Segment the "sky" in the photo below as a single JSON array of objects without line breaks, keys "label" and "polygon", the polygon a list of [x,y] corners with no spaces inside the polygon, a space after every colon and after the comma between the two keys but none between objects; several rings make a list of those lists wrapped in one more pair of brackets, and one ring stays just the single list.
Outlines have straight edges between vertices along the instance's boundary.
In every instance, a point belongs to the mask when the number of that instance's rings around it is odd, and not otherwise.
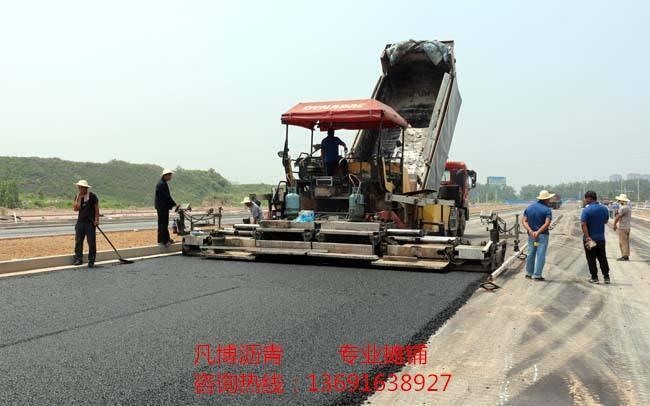
[{"label": "sky", "polygon": [[[40,156],[82,161],[105,162],[112,159],[195,169],[213,168],[236,183],[277,182],[284,173],[276,153],[284,144],[284,129],[279,116],[298,102],[369,97],[381,72],[379,56],[386,44],[409,39],[454,40],[462,104],[449,159],[462,160],[478,172],[480,183],[488,176],[506,176],[510,185],[550,184],[587,179],[604,179],[613,173],[650,173],[650,45],[650,2],[644,1],[417,1],[195,1],[135,0],[91,1],[0,1],[0,156]],[[292,151],[307,150],[308,130],[291,129]],[[341,137],[349,143],[353,136],[346,134]]]}]

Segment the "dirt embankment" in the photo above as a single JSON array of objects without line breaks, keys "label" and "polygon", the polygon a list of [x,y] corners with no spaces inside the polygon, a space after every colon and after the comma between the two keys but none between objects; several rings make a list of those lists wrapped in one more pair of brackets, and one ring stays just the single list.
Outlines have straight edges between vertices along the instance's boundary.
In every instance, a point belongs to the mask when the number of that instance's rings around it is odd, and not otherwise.
[{"label": "dirt embankment", "polygon": [[633,216],[641,218],[650,219],[650,210],[637,209],[633,209]]},{"label": "dirt embankment", "polygon": [[489,210],[500,211],[508,210],[517,208],[518,206],[504,204],[492,203],[488,203],[484,204],[475,204],[470,206],[470,214],[478,213]]},{"label": "dirt embankment", "polygon": [[[0,261],[6,260],[67,254],[73,254],[74,250],[74,235],[63,235],[61,236],[35,237],[26,238],[4,239],[0,240]],[[157,243],[156,230],[140,230],[138,231],[129,231],[109,232],[107,234],[113,243],[118,249],[154,245]],[[110,246],[99,232],[97,234],[97,251],[111,250]],[[84,252],[87,252],[87,244],[84,244]]]},{"label": "dirt embankment", "polygon": [[[76,218],[77,214],[70,209],[47,208],[41,209],[14,209],[0,208],[0,220],[7,222],[14,222],[14,215],[19,218],[19,222],[23,222],[50,220],[63,220]],[[116,209],[101,208],[101,215],[106,218],[155,217],[157,212],[152,208]],[[242,211],[243,207],[223,207],[223,212],[228,213]],[[194,212],[201,212],[206,211],[210,208],[197,207],[193,207]]]}]

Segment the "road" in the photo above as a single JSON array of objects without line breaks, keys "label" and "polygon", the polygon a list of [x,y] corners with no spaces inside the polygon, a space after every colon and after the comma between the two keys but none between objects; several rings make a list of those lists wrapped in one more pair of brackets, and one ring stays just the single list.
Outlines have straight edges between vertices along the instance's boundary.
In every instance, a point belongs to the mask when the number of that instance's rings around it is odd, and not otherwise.
[{"label": "road", "polygon": [[[90,271],[83,269],[54,272],[28,277],[0,279],[0,305],[4,310],[0,316],[0,404],[37,404],[112,403],[184,404],[188,402],[230,404],[324,404],[340,398],[338,393],[313,394],[307,391],[309,373],[368,372],[370,365],[347,366],[340,359],[336,349],[341,345],[392,344],[413,342],[428,337],[475,288],[482,275],[474,273],[441,274],[354,268],[215,261],[173,256],[124,266],[106,266]],[[193,373],[227,371],[238,373],[281,372],[285,378],[288,393],[284,395],[236,395],[194,396]],[[223,368],[193,365],[195,345],[202,343],[239,345],[272,342],[280,344],[284,352],[281,366]]]},{"label": "road", "polygon": [[608,227],[607,232],[611,285],[593,285],[587,282],[589,275],[582,248],[577,209],[564,208],[553,213],[565,215],[552,233],[545,270],[546,282],[534,282],[524,278],[521,261],[503,274],[496,282],[503,287],[495,293],[477,291],[463,308],[428,341],[430,363],[425,366],[409,366],[400,371],[399,377],[409,375],[451,373],[453,377],[446,392],[428,393],[409,391],[376,393],[369,400],[372,405],[457,404],[488,405],[564,405],[568,404],[589,405],[650,405],[650,312],[650,243],[650,222],[635,219],[633,223],[631,262],[619,262],[615,260],[619,255],[617,235]]},{"label": "road", "polygon": [[[28,224],[12,225],[3,225],[0,229],[0,239],[7,238],[14,238],[74,234],[74,222],[70,221],[56,224],[44,224],[32,225]],[[154,218],[141,218],[134,220],[102,220],[101,227],[104,231],[126,231],[138,229],[155,229],[158,221]],[[230,224],[241,221],[242,215],[224,215],[223,220],[224,224]]]},{"label": "road", "polygon": [[[378,366],[357,362],[351,366],[342,361],[338,347],[347,344],[364,348],[368,345],[405,345],[423,342],[463,304],[486,274],[464,272],[442,273],[399,271],[343,266],[215,261],[192,257],[172,256],[137,262],[131,265],[105,265],[90,271],[84,268],[0,279],[0,306],[5,310],[0,315],[0,404],[61,404],[84,403],[133,404],[213,404],[359,404],[363,399],[364,393],[344,394],[326,390],[324,382],[319,382],[319,393],[309,392],[309,374],[362,373],[399,370],[395,365]],[[282,373],[286,394],[194,395],[194,373],[214,373]],[[282,365],[210,366],[204,361],[194,366],[195,348],[200,343],[241,345],[276,343],[283,348]],[[485,234],[477,219],[471,219],[467,229],[470,235]]]},{"label": "road", "polygon": [[[43,236],[58,235],[65,235],[74,234],[74,222],[70,220],[66,222],[58,222],[54,224],[50,224],[44,223],[32,225],[28,224],[3,224],[0,228],[0,239],[7,238],[17,238]],[[132,220],[126,219],[103,219],[101,226],[104,231],[123,231],[151,229],[155,229],[157,225],[155,218],[140,218]],[[224,224],[231,224],[240,222],[245,213],[239,213],[237,214],[225,214],[222,220]],[[512,213],[512,211],[506,211],[504,216]]]}]

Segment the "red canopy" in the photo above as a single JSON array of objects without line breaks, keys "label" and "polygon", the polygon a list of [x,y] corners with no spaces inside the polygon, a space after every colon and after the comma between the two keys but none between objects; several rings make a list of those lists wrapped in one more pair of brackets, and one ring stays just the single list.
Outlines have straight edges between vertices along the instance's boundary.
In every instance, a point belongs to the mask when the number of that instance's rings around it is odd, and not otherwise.
[{"label": "red canopy", "polygon": [[350,129],[348,130],[383,128],[408,127],[408,123],[392,108],[374,99],[363,99],[359,100],[330,101],[322,102],[299,103],[283,115],[280,121],[284,124],[301,126],[312,130],[316,125],[323,131],[330,129]]}]

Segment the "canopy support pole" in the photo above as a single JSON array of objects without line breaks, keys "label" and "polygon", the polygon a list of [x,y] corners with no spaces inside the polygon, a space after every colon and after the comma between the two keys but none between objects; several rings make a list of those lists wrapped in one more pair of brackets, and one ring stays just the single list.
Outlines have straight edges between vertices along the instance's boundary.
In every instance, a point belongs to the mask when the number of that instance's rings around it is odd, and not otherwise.
[{"label": "canopy support pole", "polygon": [[286,159],[286,157],[288,154],[288,135],[289,131],[288,130],[289,126],[287,123],[285,126],[286,130],[285,135],[285,141],[283,153],[283,159]]},{"label": "canopy support pole", "polygon": [[311,131],[311,135],[310,152],[310,156],[312,156],[314,151],[314,130],[312,127]]},{"label": "canopy support pole", "polygon": [[282,160],[285,171],[285,175],[286,181],[288,186],[293,186],[294,181],[289,153],[288,140],[289,126],[287,123],[285,126],[286,130],[285,135],[285,142],[283,151]]},{"label": "canopy support pole", "polygon": [[[400,163],[402,189],[403,189],[405,172],[404,171],[404,160],[405,140],[405,130],[403,127],[401,133],[402,137],[401,158],[401,163]],[[401,191],[404,192],[404,190]]]}]

